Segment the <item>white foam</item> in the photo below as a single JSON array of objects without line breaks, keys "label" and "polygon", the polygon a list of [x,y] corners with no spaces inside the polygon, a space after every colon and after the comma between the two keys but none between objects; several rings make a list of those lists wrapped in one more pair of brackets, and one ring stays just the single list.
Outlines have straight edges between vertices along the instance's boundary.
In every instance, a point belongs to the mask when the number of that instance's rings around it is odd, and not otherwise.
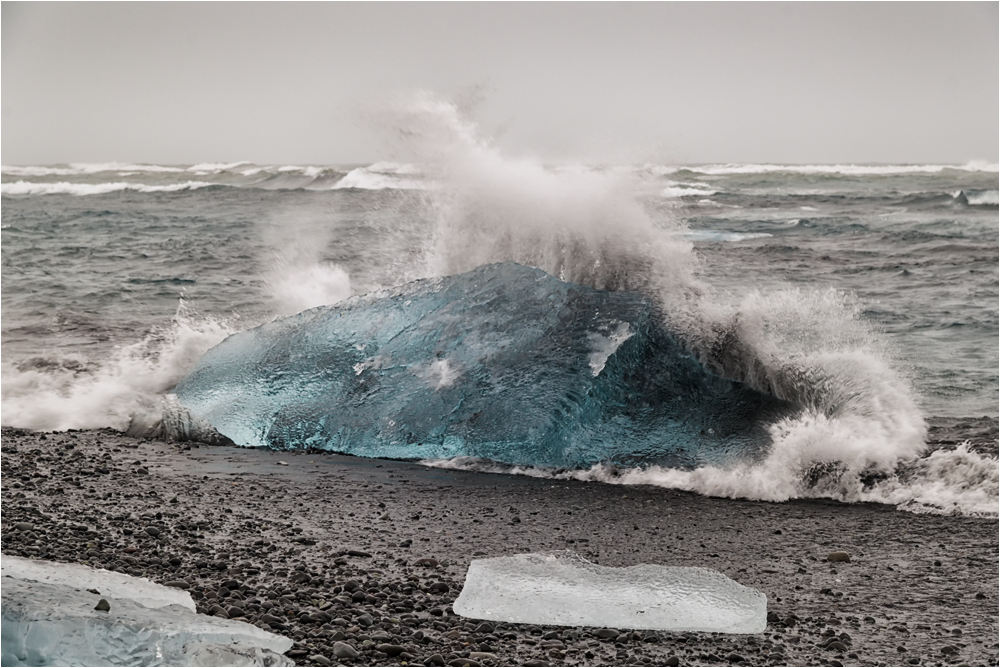
[{"label": "white foam", "polygon": [[423,190],[432,187],[431,183],[410,179],[398,178],[391,173],[371,171],[367,168],[357,168],[350,171],[339,181],[334,185],[332,189],[347,189],[380,190],[392,189],[407,190]]},{"label": "white foam", "polygon": [[718,191],[703,188],[685,187],[678,187],[674,186],[664,188],[660,190],[660,195],[665,198],[679,198],[696,196],[701,197],[709,196],[714,194]]},{"label": "white foam", "polygon": [[114,182],[93,184],[65,182],[43,183],[16,181],[18,182],[0,184],[0,194],[7,195],[34,195],[67,194],[81,196],[103,194],[119,191],[129,190],[146,193],[161,192],[172,192],[184,190],[192,190],[217,185],[212,183],[201,181],[188,181],[181,183],[158,185],[124,182]]},{"label": "white foam", "polygon": [[996,205],[1000,204],[1000,191],[996,190],[984,190],[982,191],[963,191],[962,193],[965,197],[968,204],[981,206],[986,205]]},{"label": "white foam", "polygon": [[886,165],[864,164],[812,165],[766,164],[728,164],[689,166],[661,167],[659,173],[670,174],[685,171],[710,175],[733,175],[783,173],[842,175],[849,176],[907,174],[924,173],[938,173],[948,170],[976,172],[1000,172],[1000,164],[973,161],[962,165]]},{"label": "white foam", "polygon": [[110,358],[92,366],[85,359],[71,358],[63,365],[46,364],[41,366],[3,364],[0,400],[3,425],[46,431],[108,427],[123,430],[128,426],[133,413],[146,412],[149,405],[158,405],[160,395],[175,385],[194,365],[206,351],[233,332],[225,323],[210,319],[200,319],[188,314],[182,302],[169,329],[154,332],[139,342],[115,349]]},{"label": "white foam", "polygon": [[17,176],[62,176],[87,175],[108,172],[125,172],[140,173],[144,172],[157,173],[169,173],[184,172],[184,167],[145,164],[113,163],[74,163],[64,166],[0,166],[0,172]]}]

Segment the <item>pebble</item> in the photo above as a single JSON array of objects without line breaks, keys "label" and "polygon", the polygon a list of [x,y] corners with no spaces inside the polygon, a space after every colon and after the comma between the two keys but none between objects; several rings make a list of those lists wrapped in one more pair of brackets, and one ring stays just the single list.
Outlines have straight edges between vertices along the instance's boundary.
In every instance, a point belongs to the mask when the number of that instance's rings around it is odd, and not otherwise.
[{"label": "pebble", "polygon": [[405,648],[399,645],[384,643],[376,646],[376,650],[384,653],[390,656],[397,656],[401,654],[405,651]]},{"label": "pebble", "polygon": [[102,611],[109,612],[110,610],[110,606],[109,602],[105,599],[101,598],[97,604],[94,609],[98,611]]},{"label": "pebble", "polygon": [[328,666],[332,665],[332,661],[324,655],[316,654],[308,656],[308,660],[319,665]]},{"label": "pebble", "polygon": [[19,522],[14,525],[15,530],[23,532],[32,531],[34,527],[31,523],[23,522]]},{"label": "pebble", "polygon": [[[454,659],[448,662],[448,666],[461,667],[477,667],[483,665],[477,661],[470,658],[457,658],[459,659]],[[525,665],[530,665],[526,663]]]},{"label": "pebble", "polygon": [[164,586],[177,588],[182,589],[189,589],[190,585],[187,581],[181,580],[173,580],[165,583],[164,582]]},{"label": "pebble", "polygon": [[827,555],[827,562],[851,562],[851,557],[847,552],[841,551],[836,551]]},{"label": "pebble", "polygon": [[956,654],[958,651],[957,647],[950,645],[948,645],[941,648],[941,654],[947,655]]},{"label": "pebble", "polygon": [[334,643],[332,651],[337,658],[344,658],[353,659],[361,655],[353,646],[347,643],[338,641]]},{"label": "pebble", "polygon": [[617,638],[619,634],[616,630],[604,628],[605,629],[599,629],[592,634],[595,636],[604,639]]},{"label": "pebble", "polygon": [[424,661],[425,665],[443,666],[447,664],[444,658],[441,654],[433,654]]}]

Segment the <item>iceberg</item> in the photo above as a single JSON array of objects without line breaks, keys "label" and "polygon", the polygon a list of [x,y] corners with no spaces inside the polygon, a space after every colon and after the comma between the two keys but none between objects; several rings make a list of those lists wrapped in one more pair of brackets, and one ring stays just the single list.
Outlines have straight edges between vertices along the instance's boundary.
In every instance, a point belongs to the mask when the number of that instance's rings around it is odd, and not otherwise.
[{"label": "iceberg", "polygon": [[[141,579],[75,565],[32,561],[4,555],[2,562],[2,624],[0,650],[0,664],[6,666],[75,665],[141,666],[291,666],[295,663],[281,655],[292,647],[292,641],[243,622],[196,614],[189,594]],[[103,598],[111,608],[106,611],[95,608]]]},{"label": "iceberg", "polygon": [[363,456],[408,459],[442,459],[465,456],[521,465],[576,468],[597,464],[694,466],[738,456],[760,457],[770,443],[767,426],[790,411],[790,405],[710,372],[671,334],[653,301],[640,293],[604,291],[561,281],[537,269],[507,262],[484,266],[461,275],[423,280],[306,311],[233,335],[208,352],[174,390],[174,408],[190,414],[163,420],[176,425],[208,425],[238,445],[278,448],[316,448]]},{"label": "iceberg", "polygon": [[621,568],[605,567],[594,564],[569,551],[475,560],[471,562],[462,591],[452,606],[457,614],[476,619],[535,624],[746,634],[761,633],[766,628],[767,600],[763,593],[740,584],[716,571],[699,567],[673,567],[645,564]]}]

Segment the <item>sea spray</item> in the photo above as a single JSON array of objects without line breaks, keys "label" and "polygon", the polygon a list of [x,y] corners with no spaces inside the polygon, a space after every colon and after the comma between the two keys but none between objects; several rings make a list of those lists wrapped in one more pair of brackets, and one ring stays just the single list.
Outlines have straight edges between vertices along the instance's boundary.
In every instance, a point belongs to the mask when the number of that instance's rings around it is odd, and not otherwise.
[{"label": "sea spray", "polygon": [[232,324],[192,313],[182,299],[169,326],[155,329],[138,342],[117,347],[106,360],[90,360],[81,355],[39,357],[4,364],[2,382],[2,425],[49,431],[54,430],[103,428],[126,429],[134,416],[160,412],[161,395],[174,386],[206,352],[234,331]]},{"label": "sea spray", "polygon": [[[864,487],[864,476],[896,476],[899,468],[916,462],[925,451],[926,427],[908,380],[896,370],[891,353],[877,329],[862,317],[862,302],[840,291],[796,289],[751,292],[735,301],[726,299],[698,277],[698,262],[680,224],[654,222],[630,193],[621,173],[548,169],[537,161],[505,158],[451,102],[423,93],[401,107],[396,121],[411,147],[434,172],[440,186],[428,195],[437,222],[436,244],[428,260],[430,274],[447,275],[490,262],[513,261],[542,269],[562,279],[601,289],[642,291],[660,301],[668,324],[709,369],[801,407],[800,413],[771,426],[772,446],[764,461],[634,474],[655,477],[658,483],[712,494],[774,500],[816,495],[850,500],[879,498],[881,492]],[[906,494],[890,494],[896,504]]]}]

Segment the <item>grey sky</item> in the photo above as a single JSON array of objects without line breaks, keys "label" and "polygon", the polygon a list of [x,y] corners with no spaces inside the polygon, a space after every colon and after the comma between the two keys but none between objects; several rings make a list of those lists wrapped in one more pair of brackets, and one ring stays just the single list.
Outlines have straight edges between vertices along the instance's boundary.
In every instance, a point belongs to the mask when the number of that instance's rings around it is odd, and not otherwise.
[{"label": "grey sky", "polygon": [[1000,115],[998,57],[998,3],[556,3],[2,3],[2,160],[4,164],[119,161],[169,163],[244,160],[266,163],[348,163],[390,158],[381,132],[364,115],[388,96],[420,88],[457,96],[479,83],[486,93],[476,116],[508,152],[599,161],[836,163],[841,162],[961,163],[974,159],[998,161]]}]

